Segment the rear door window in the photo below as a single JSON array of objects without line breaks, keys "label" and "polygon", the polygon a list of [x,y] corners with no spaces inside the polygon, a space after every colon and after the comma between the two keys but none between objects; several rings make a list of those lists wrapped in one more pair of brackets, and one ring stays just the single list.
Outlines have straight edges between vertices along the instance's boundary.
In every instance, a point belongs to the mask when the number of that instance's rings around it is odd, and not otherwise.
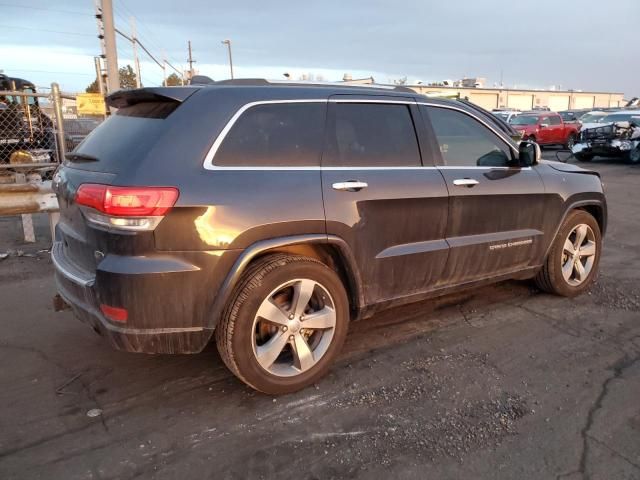
[{"label": "rear door window", "polygon": [[328,166],[361,167],[412,167],[421,165],[421,160],[416,133],[409,106],[404,104],[368,103],[334,103],[332,107],[332,113],[329,124],[326,149],[323,158],[323,165]]},{"label": "rear door window", "polygon": [[550,121],[550,125],[559,125],[561,124],[561,120],[560,116],[551,116],[549,117]]},{"label": "rear door window", "polygon": [[282,103],[257,105],[250,108],[241,115],[228,132],[216,154],[214,160],[215,166],[256,166],[260,167],[301,166],[318,166],[320,162],[321,150],[324,134],[326,102],[310,103]]}]

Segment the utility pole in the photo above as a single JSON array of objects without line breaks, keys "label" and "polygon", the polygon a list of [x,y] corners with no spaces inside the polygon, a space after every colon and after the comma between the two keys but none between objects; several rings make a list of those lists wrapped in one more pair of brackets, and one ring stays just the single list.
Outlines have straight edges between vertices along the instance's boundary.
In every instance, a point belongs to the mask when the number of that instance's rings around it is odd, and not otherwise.
[{"label": "utility pole", "polygon": [[[97,36],[100,42],[101,50],[101,54],[99,58],[104,60],[106,57],[106,49],[104,39],[104,29],[102,11],[102,7],[99,0],[95,0],[95,6],[96,12],[95,16],[97,21],[98,34]],[[103,72],[100,60],[96,60],[96,65],[97,81],[100,88],[100,92],[104,95],[105,93],[104,89],[106,76],[106,73]]]},{"label": "utility pole", "polygon": [[133,16],[130,18],[131,28],[131,35],[132,51],[134,59],[134,64],[136,76],[136,87],[139,88],[141,87],[141,76],[139,59],[137,53],[137,41],[136,34],[137,36],[136,28],[135,19]]},{"label": "utility pole", "polygon": [[96,79],[100,95],[104,97],[105,96],[104,79],[101,64],[101,57],[97,56],[94,58],[96,73]]},{"label": "utility pole", "polygon": [[189,53],[188,60],[189,65],[188,78],[189,80],[193,77],[194,73],[193,67],[193,63],[197,63],[195,59],[193,59],[192,54],[191,42],[189,39],[188,44],[188,55]]},{"label": "utility pole", "polygon": [[101,6],[101,18],[104,31],[104,44],[107,75],[107,93],[111,93],[120,89],[119,80],[117,54],[113,13],[112,0],[100,0]]},{"label": "utility pole", "polygon": [[225,40],[220,43],[227,45],[228,51],[229,62],[231,79],[235,78],[234,77],[233,68],[232,56],[231,45],[231,41],[228,39]]},{"label": "utility pole", "polygon": [[163,86],[167,86],[167,81],[166,68],[167,66],[166,55],[165,51],[162,52],[163,56],[163,62],[162,66],[163,74]]}]

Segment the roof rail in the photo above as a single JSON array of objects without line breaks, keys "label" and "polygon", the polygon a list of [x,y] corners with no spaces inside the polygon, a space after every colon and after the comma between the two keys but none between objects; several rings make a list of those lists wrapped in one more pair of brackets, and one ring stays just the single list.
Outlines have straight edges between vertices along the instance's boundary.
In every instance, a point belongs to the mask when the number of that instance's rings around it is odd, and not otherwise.
[{"label": "roof rail", "polygon": [[409,87],[402,85],[398,85],[393,89],[394,91],[410,93],[414,94],[417,93],[417,92]]},{"label": "roof rail", "polygon": [[410,88],[402,85],[363,84],[353,84],[346,82],[329,82],[307,81],[277,80],[272,80],[261,78],[243,78],[241,79],[230,79],[213,82],[212,85],[236,85],[255,86],[278,85],[305,86],[348,87],[368,89],[388,90],[393,91],[410,93],[415,94],[416,92]]},{"label": "roof rail", "polygon": [[214,82],[214,85],[254,85],[252,86],[259,85],[269,85],[269,81],[265,79],[259,78],[242,78],[240,79],[228,79]]}]

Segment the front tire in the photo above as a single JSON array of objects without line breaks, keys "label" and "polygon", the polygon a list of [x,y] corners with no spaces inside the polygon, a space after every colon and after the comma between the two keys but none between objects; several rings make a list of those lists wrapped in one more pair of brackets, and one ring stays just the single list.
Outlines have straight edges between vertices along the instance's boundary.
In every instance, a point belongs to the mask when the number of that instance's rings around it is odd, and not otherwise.
[{"label": "front tire", "polygon": [[628,163],[633,165],[638,164],[640,163],[640,145],[628,152],[628,156],[627,159]]},{"label": "front tire", "polygon": [[302,389],[314,383],[324,376],[339,353],[347,335],[349,319],[349,304],[345,289],[338,275],[324,264],[312,258],[277,254],[267,256],[255,262],[242,277],[216,329],[216,341],[219,352],[225,364],[238,378],[256,390],[273,395],[289,393]]},{"label": "front tire", "polygon": [[587,290],[597,275],[602,245],[601,233],[597,221],[588,212],[580,210],[573,210],[566,217],[553,242],[542,268],[535,278],[535,282],[541,290],[563,296],[570,297],[576,296]]}]

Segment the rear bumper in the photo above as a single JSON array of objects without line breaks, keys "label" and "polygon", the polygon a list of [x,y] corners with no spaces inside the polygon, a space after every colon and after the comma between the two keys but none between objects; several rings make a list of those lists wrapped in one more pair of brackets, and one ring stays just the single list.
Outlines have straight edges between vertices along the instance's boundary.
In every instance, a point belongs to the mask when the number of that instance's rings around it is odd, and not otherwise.
[{"label": "rear bumper", "polygon": [[[151,353],[198,353],[207,345],[214,330],[206,327],[205,319],[196,319],[189,317],[191,310],[185,304],[181,305],[185,317],[170,315],[158,315],[158,311],[172,312],[174,305],[163,305],[163,299],[171,299],[160,291],[152,292],[159,281],[166,283],[168,272],[127,275],[98,271],[95,277],[76,267],[65,258],[60,242],[56,242],[52,250],[52,259],[55,269],[55,279],[58,292],[65,302],[69,304],[77,318],[93,327],[98,332],[107,338],[116,349],[132,352]],[[105,302],[104,297],[124,301],[126,307],[128,299],[135,298],[135,305],[131,305],[132,317],[125,323],[116,323],[105,317],[100,310],[100,303]],[[122,296],[121,291],[130,291],[132,287],[138,295]],[[180,286],[174,283],[167,288],[180,291]],[[188,304],[190,300],[197,302],[197,295],[189,299],[182,299]],[[185,278],[176,278],[177,283]],[[149,312],[145,316],[142,312]]]}]

